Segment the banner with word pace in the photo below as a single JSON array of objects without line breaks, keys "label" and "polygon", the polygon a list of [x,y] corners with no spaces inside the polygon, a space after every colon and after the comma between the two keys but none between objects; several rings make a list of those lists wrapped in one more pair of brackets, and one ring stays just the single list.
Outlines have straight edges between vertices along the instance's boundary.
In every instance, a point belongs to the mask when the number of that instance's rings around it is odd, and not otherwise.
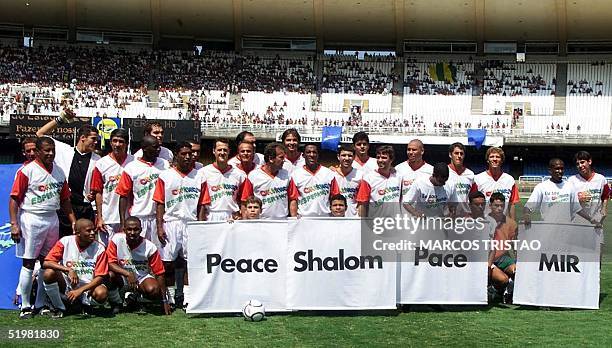
[{"label": "banner with word pace", "polygon": [[303,218],[289,221],[288,242],[289,251],[288,256],[289,269],[287,277],[287,288],[288,306],[293,310],[345,310],[368,309],[396,309],[396,262],[383,262],[382,256],[374,254],[365,256],[361,251],[361,223],[359,218]]},{"label": "banner with word pace", "polygon": [[443,227],[434,223],[425,227],[421,226],[414,234],[405,234],[407,242],[416,246],[399,254],[401,262],[398,283],[398,303],[405,304],[487,304],[488,263],[487,258],[489,253],[487,245],[489,238],[487,222],[483,220],[481,225],[476,225],[472,228],[457,231]]},{"label": "banner with word pace", "polygon": [[519,225],[519,238],[529,242],[538,241],[541,245],[540,250],[518,250],[517,259],[513,303],[517,304],[552,307],[564,307],[590,309],[599,309],[600,278],[600,267],[599,263],[601,230],[588,225],[568,224],[554,224],[534,221],[529,229]]},{"label": "banner with word pace", "polygon": [[240,312],[245,303],[251,299],[257,299],[264,304],[266,311],[284,311],[288,308],[286,303],[287,245],[287,221],[245,220],[232,223],[222,222],[201,222],[189,223],[187,228],[188,238],[188,269],[190,288],[187,313],[217,313]]}]

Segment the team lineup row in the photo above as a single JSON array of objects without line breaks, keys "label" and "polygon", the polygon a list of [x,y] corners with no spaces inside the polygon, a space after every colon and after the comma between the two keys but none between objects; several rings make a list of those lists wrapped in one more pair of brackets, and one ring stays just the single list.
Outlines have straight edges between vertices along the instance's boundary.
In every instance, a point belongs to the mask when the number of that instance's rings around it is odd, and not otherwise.
[{"label": "team lineup row", "polygon": [[[415,216],[490,216],[496,220],[497,227],[491,238],[513,239],[516,234],[515,204],[520,200],[514,178],[502,171],[504,152],[499,148],[489,148],[486,154],[488,169],[477,175],[463,166],[465,147],[457,142],[449,147],[450,164],[438,163],[433,166],[423,161],[424,145],[417,139],[407,144],[408,160],[393,168],[394,149],[383,144],[376,149],[376,158],[369,157],[369,138],[363,131],[354,135],[352,146],[342,145],[338,150],[338,165],[329,168],[319,165],[319,147],[308,143],[300,153],[300,134],[293,128],[282,134],[282,143],[269,143],[261,155],[255,152],[255,136],[243,131],[236,138],[238,156],[230,158],[230,142],[223,139],[214,141],[214,163],[204,166],[198,162],[200,147],[198,143],[180,142],[173,153],[162,145],[163,129],[160,123],[150,122],[145,128],[140,150],[133,155],[128,154],[129,134],[123,129],[115,129],[110,136],[111,153],[101,158],[94,153],[98,139],[98,130],[88,125],[79,128],[77,144],[74,148],[45,136],[66,119],[59,117],[38,130],[38,139],[27,139],[21,142],[27,161],[17,172],[9,204],[12,237],[17,243],[17,256],[24,260],[17,292],[22,298],[21,318],[31,317],[34,309],[50,308],[52,316],[61,317],[66,308],[59,293],[65,293],[67,302],[89,304],[91,299],[118,304],[123,302],[117,290],[126,287],[162,302],[165,312],[169,314],[169,301],[181,308],[188,294],[186,267],[187,222],[198,220],[220,221],[243,218],[264,218],[273,219],[304,216],[350,216],[373,217],[403,210]],[[563,181],[563,161],[554,158],[549,164],[551,179],[537,186],[524,209],[527,223],[531,212],[540,209],[543,219],[586,220],[600,229],[606,216],[609,188],[604,177],[593,172],[591,156],[582,150],[574,158],[580,174]],[[505,292],[514,273],[512,257],[506,254],[491,258],[491,279],[498,292]],[[36,259],[44,260],[37,282],[37,296],[33,307],[30,298]],[[176,284],[174,296],[168,296],[165,285]]]}]

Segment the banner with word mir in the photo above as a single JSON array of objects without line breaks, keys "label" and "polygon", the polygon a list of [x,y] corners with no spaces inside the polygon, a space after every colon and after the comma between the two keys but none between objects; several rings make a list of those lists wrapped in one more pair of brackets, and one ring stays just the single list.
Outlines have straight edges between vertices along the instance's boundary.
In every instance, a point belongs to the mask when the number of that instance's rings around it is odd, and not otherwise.
[{"label": "banner with word mir", "polygon": [[323,218],[305,218],[289,221],[288,242],[289,252],[287,257],[290,267],[287,277],[287,288],[288,306],[293,310],[345,310],[368,309],[396,309],[396,262],[384,262],[381,255],[364,255],[361,251],[361,221],[357,218]]},{"label": "banner with word mir", "polygon": [[518,233],[520,238],[530,242],[536,241],[542,246],[537,250],[519,250],[517,256],[516,273],[514,289],[513,303],[517,304],[552,307],[564,307],[590,309],[599,309],[600,273],[599,262],[601,230],[596,230],[593,226],[572,224],[557,224],[533,222],[530,228],[526,229],[521,225]]},{"label": "banner with word mir", "polygon": [[487,288],[488,274],[487,263],[489,234],[486,222],[468,229],[446,228],[437,227],[434,219],[430,227],[420,229],[414,234],[403,234],[414,247],[400,253],[401,264],[400,277],[398,281],[399,304],[487,304]]},{"label": "banner with word mir", "polygon": [[222,222],[201,222],[189,223],[187,228],[188,238],[188,270],[191,291],[187,309],[187,313],[207,313],[240,312],[247,301],[253,298],[261,301],[269,312],[286,310],[286,288],[287,222],[267,220],[245,220],[232,223]]}]

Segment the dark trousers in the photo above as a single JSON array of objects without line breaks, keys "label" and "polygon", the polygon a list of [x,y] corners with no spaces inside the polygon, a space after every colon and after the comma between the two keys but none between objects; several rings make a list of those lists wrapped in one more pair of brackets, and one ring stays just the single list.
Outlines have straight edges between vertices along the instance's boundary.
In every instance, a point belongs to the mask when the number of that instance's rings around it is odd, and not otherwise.
[{"label": "dark trousers", "polygon": [[[77,220],[83,218],[90,219],[93,223],[95,216],[92,206],[89,204],[77,204],[73,203],[72,208]],[[59,220],[59,228],[60,238],[65,236],[72,235],[73,231],[71,223],[66,214],[65,214],[61,209],[57,211]]]}]

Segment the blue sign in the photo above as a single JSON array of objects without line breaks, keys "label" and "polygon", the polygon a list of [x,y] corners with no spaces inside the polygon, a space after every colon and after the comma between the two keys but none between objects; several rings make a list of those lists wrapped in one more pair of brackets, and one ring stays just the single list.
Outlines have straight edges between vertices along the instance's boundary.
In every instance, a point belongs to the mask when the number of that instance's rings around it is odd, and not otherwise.
[{"label": "blue sign", "polygon": [[10,236],[10,218],[8,212],[8,205],[9,197],[16,171],[21,167],[21,164],[12,164],[8,165],[0,165],[0,256],[0,273],[2,276],[2,281],[0,281],[0,309],[16,309],[12,302],[18,282],[22,261],[15,256],[15,245]]},{"label": "blue sign", "polygon": [[342,131],[342,127],[329,127],[325,126],[327,127],[323,127],[322,132],[321,145],[321,149],[325,149],[336,152],[341,141]]},{"label": "blue sign", "polygon": [[476,149],[480,149],[486,138],[486,129],[468,129],[467,132],[469,145],[472,145],[476,147]]}]

